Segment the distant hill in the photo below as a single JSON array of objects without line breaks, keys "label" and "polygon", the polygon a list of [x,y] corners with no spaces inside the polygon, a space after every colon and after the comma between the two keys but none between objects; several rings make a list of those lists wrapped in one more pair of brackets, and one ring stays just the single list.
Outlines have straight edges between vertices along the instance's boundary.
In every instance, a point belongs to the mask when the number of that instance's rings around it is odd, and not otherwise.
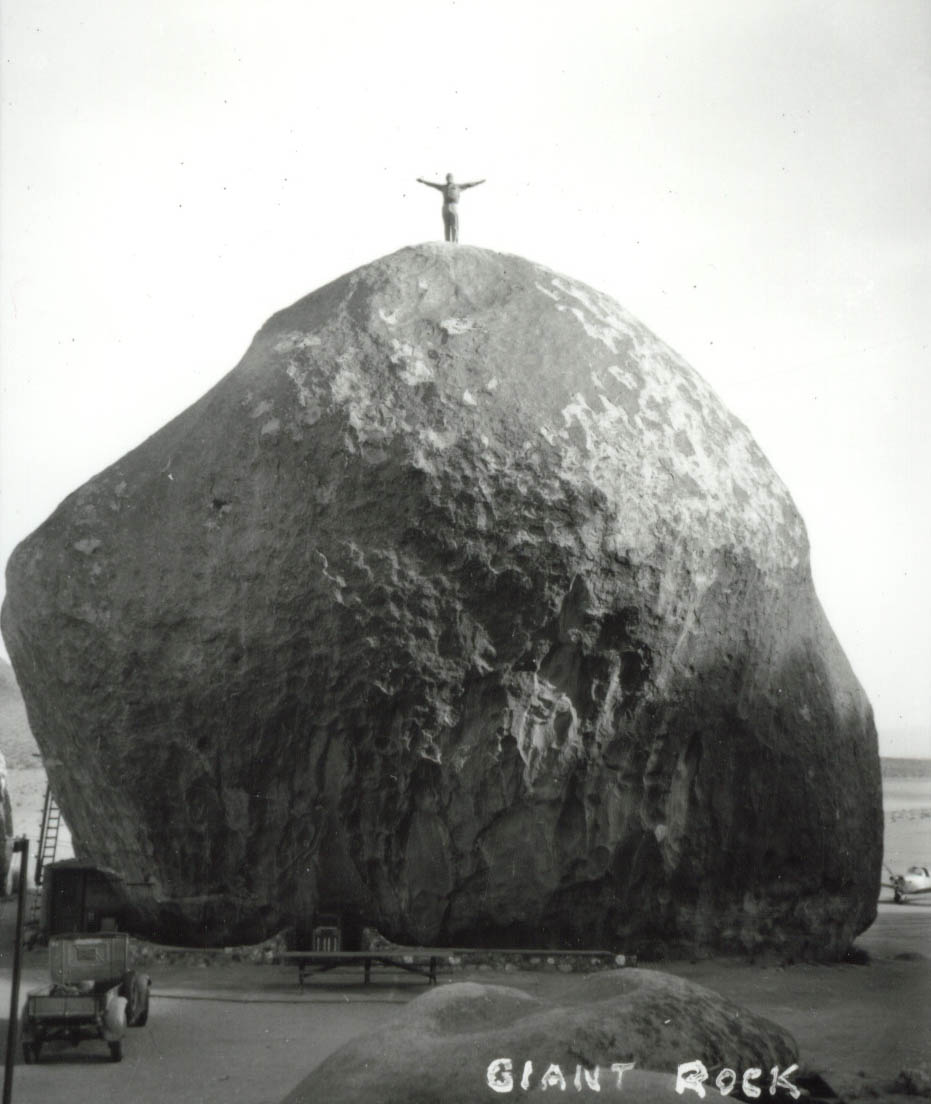
[{"label": "distant hill", "polygon": [[41,759],[37,758],[39,750],[30,729],[22,696],[12,668],[7,660],[0,658],[0,751],[4,755],[8,767],[18,769],[41,766]]},{"label": "distant hill", "polygon": [[887,779],[896,778],[931,778],[931,759],[899,758],[892,758],[882,757],[881,762],[881,771],[882,777]]}]

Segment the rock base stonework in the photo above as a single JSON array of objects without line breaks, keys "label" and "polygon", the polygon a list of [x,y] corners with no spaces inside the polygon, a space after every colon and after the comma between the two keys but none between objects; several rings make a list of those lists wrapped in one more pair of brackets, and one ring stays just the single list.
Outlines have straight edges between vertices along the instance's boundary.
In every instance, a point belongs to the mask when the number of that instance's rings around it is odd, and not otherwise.
[{"label": "rock base stonework", "polygon": [[174,941],[251,942],[323,909],[340,913],[349,931],[369,924],[400,943],[594,946],[645,953],[677,947],[838,955],[875,915],[882,836],[879,766],[872,713],[813,593],[805,530],[789,496],[748,433],[685,363],[610,298],[521,258],[439,243],[404,250],[346,275],[271,318],[237,367],[196,404],[70,497],[11,557],[2,629],[52,781],[79,854],[121,871],[156,934]]}]

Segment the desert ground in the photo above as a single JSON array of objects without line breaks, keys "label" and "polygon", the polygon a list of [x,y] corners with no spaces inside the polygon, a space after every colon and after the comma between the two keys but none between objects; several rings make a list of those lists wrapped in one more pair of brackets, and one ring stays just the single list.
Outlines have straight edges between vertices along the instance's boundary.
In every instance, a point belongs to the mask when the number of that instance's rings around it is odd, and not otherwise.
[{"label": "desert ground", "polygon": [[[356,1035],[376,1029],[425,988],[417,978],[385,971],[366,990],[358,973],[332,974],[300,990],[294,967],[154,963],[149,969],[153,980],[151,1014],[147,1026],[129,1031],[121,1064],[110,1063],[104,1043],[90,1040],[76,1049],[48,1044],[39,1065],[24,1066],[17,1053],[13,1098],[18,1104],[81,1103],[105,1099],[111,1104],[276,1104],[327,1055]],[[876,922],[856,942],[866,962],[826,965],[749,962],[735,958],[650,965],[707,986],[788,1028],[798,1040],[804,1069],[819,1072],[843,1100],[912,1100],[894,1089],[902,1070],[931,1070],[931,894],[897,906],[883,890]],[[885,860],[893,870],[931,862],[931,777],[886,777],[885,782]],[[17,830],[36,838],[44,788],[44,772],[33,768],[8,772]],[[565,979],[559,972],[496,972],[442,974],[440,984],[468,980],[511,985],[537,995],[557,997]],[[0,1046],[5,1039],[15,902],[7,898],[0,914]],[[22,991],[43,984],[47,976],[46,952],[38,947],[25,955]],[[495,1098],[485,1085],[476,1087],[476,1101]]]}]

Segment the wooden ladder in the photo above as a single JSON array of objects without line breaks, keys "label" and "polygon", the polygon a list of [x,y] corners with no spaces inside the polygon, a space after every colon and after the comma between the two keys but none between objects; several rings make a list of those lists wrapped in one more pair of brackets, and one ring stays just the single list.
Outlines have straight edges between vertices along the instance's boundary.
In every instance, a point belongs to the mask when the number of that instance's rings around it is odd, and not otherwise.
[{"label": "wooden ladder", "polygon": [[48,783],[46,788],[34,876],[34,882],[37,887],[41,885],[45,866],[54,862],[61,822],[60,810]]},{"label": "wooden ladder", "polygon": [[41,921],[42,897],[41,887],[45,866],[54,862],[61,823],[61,813],[53,794],[47,783],[45,794],[34,876],[35,887],[28,924],[36,929],[28,946],[33,946],[39,935],[38,927]]}]

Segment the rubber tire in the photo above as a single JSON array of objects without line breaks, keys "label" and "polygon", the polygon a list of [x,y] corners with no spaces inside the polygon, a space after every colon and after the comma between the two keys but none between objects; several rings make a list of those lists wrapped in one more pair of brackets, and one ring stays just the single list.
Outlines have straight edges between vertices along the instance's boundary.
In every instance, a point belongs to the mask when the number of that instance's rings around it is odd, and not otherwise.
[{"label": "rubber tire", "polygon": [[120,1062],[122,1059],[122,1041],[119,1040],[108,1042],[111,1060],[114,1062]]},{"label": "rubber tire", "polygon": [[123,976],[118,994],[125,997],[127,1002],[126,1009],[126,1018],[127,1026],[135,1026],[136,1022],[137,1012],[135,1001],[135,980],[136,976],[135,971],[127,971]]},{"label": "rubber tire", "polygon": [[33,1064],[38,1062],[39,1058],[39,1052],[40,1048],[38,1044],[27,1042],[22,1043],[23,1058],[26,1065]]}]

